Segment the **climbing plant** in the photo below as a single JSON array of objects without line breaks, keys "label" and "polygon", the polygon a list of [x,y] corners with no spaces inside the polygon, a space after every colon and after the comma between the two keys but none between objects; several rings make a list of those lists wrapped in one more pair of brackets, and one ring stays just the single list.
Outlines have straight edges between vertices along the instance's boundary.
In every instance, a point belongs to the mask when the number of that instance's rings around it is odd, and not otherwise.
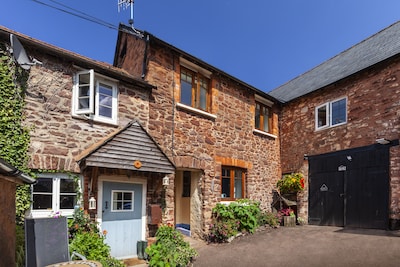
[{"label": "climbing plant", "polygon": [[[27,84],[28,73],[24,70],[15,64],[6,47],[5,44],[0,44],[0,157],[12,165],[16,167],[21,171],[33,175],[28,167],[28,160],[29,158],[27,153],[30,140],[29,129],[22,124],[23,119],[24,95]],[[25,211],[29,208],[30,202],[30,193],[29,186],[24,185],[17,187],[16,200],[17,223],[22,223]]]}]

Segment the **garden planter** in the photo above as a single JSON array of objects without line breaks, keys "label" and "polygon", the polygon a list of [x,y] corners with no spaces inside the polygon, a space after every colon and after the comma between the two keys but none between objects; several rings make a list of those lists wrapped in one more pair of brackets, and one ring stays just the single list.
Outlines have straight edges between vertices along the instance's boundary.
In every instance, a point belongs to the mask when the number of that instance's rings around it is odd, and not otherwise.
[{"label": "garden planter", "polygon": [[283,225],[287,227],[294,227],[296,224],[296,217],[294,216],[283,216]]}]

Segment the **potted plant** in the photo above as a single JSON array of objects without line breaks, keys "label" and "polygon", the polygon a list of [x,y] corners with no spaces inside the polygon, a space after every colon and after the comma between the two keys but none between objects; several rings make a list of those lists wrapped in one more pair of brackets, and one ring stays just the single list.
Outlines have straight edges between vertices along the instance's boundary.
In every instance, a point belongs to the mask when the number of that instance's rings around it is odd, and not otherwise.
[{"label": "potted plant", "polygon": [[285,194],[296,193],[300,191],[304,190],[305,184],[305,180],[303,174],[299,173],[290,173],[292,174],[287,174],[283,175],[282,179],[281,179],[277,182],[277,186],[281,194]]},{"label": "potted plant", "polygon": [[279,211],[280,216],[283,218],[283,226],[294,227],[296,224],[296,217],[294,211],[294,210],[289,207],[290,208],[283,209]]}]

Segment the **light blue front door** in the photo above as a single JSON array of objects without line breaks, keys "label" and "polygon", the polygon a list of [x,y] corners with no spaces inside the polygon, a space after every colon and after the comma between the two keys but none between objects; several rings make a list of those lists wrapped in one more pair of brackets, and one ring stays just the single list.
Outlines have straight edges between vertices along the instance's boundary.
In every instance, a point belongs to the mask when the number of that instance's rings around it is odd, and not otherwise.
[{"label": "light blue front door", "polygon": [[142,203],[143,185],[134,183],[110,182],[103,181],[102,212],[102,231],[106,230],[107,233],[105,241],[111,248],[111,256],[119,258],[127,258],[138,255],[136,247],[138,241],[142,239]]}]

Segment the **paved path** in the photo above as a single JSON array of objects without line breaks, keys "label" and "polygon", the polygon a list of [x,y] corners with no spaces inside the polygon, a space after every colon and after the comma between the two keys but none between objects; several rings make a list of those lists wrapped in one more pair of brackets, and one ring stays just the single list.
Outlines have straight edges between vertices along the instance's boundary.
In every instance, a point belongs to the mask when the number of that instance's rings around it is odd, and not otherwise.
[{"label": "paved path", "polygon": [[236,239],[229,244],[213,244],[207,245],[201,242],[193,243],[199,254],[194,263],[193,267],[255,266],[287,267],[296,266],[305,266],[310,267],[317,266],[330,267],[343,266],[347,267],[360,266],[365,267],[374,266],[385,267],[400,267],[400,232],[394,231],[351,229],[346,229],[335,227],[302,226],[294,227],[281,227],[277,229],[270,229]]}]

